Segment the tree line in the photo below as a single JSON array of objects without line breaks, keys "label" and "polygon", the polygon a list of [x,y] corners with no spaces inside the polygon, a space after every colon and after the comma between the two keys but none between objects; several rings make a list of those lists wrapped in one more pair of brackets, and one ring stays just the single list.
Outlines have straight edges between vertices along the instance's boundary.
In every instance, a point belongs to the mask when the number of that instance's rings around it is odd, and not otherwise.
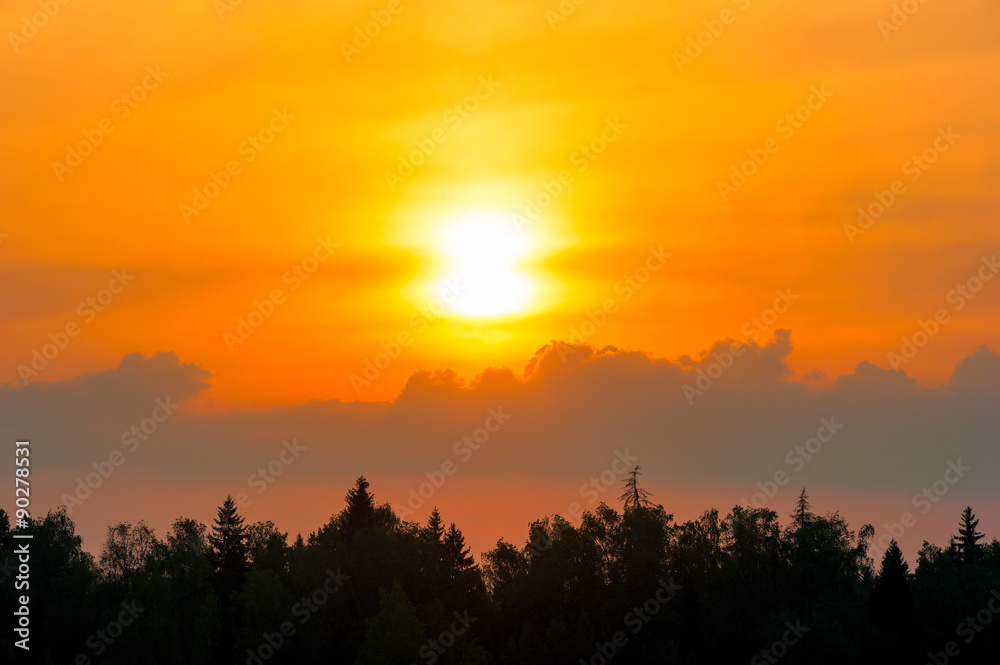
[{"label": "tree line", "polygon": [[[19,533],[31,533],[31,652],[16,650],[10,628],[0,638],[1,661],[83,665],[97,664],[230,665],[236,664],[467,665],[654,663],[994,663],[1000,653],[1000,630],[992,623],[1000,611],[1000,541],[987,542],[970,507],[960,515],[956,535],[944,547],[924,542],[912,569],[894,540],[876,563],[871,547],[874,530],[869,524],[854,532],[837,512],[815,515],[804,489],[784,525],[775,510],[736,505],[726,516],[710,509],[697,519],[679,523],[638,484],[638,467],[624,486],[621,511],[603,502],[575,525],[555,514],[530,523],[523,545],[501,540],[476,563],[458,525],[446,522],[436,507],[424,524],[401,520],[387,503],[378,503],[363,475],[347,493],[344,507],[313,533],[292,541],[271,522],[246,523],[231,496],[225,499],[211,525],[179,517],[162,539],[142,522],[111,525],[98,558],[85,551],[65,508],[31,520]],[[14,608],[15,546],[7,514],[0,509],[0,595]]]}]

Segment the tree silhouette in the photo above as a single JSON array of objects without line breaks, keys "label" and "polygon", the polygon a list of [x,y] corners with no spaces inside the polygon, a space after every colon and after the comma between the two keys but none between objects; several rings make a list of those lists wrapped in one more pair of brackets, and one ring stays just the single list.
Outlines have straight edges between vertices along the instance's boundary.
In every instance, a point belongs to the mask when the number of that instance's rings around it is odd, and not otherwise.
[{"label": "tree silhouette", "polygon": [[246,528],[246,539],[249,562],[251,567],[256,570],[268,570],[276,574],[285,573],[286,563],[287,534],[280,532],[271,521],[253,523]]},{"label": "tree silhouette", "polygon": [[795,526],[801,528],[813,522],[817,516],[810,511],[811,505],[806,494],[806,488],[803,488],[797,501],[795,509],[791,515]]},{"label": "tree silhouette", "polygon": [[[111,526],[98,568],[64,510],[30,520],[22,530],[31,540],[32,647],[40,644],[34,663],[74,662],[84,644],[91,650],[96,628],[114,623],[131,602],[143,608],[136,620],[123,627],[99,662],[204,665],[238,663],[311,665],[434,662],[438,665],[498,665],[547,662],[597,662],[594,652],[610,653],[616,629],[629,629],[627,644],[614,654],[614,664],[739,662],[803,626],[806,637],[789,645],[781,664],[846,662],[862,664],[943,661],[942,646],[969,636],[982,621],[1000,578],[1000,541],[985,544],[971,509],[965,509],[953,551],[924,542],[912,572],[896,542],[891,542],[877,567],[867,553],[873,529],[867,524],[855,533],[837,513],[812,517],[804,490],[792,523],[783,527],[775,511],[736,505],[725,515],[714,509],[695,520],[677,524],[661,505],[646,506],[636,468],[627,484],[626,507],[621,513],[603,503],[570,519],[554,513],[529,523],[524,547],[502,541],[474,561],[462,531],[435,508],[424,525],[398,519],[387,504],[377,505],[364,477],[351,488],[346,505],[317,531],[286,546],[287,536],[269,521],[245,525],[230,496],[222,505],[212,528],[192,519],[178,518],[161,542],[144,523]],[[18,543],[0,540],[0,605],[17,608]],[[963,663],[999,662],[1000,633],[985,629],[961,644]],[[11,638],[0,636],[0,663],[18,661]]]},{"label": "tree silhouette", "polygon": [[471,549],[466,544],[464,537],[461,531],[456,527],[455,523],[451,523],[449,528],[443,539],[443,544],[449,559],[449,563],[452,570],[452,577],[455,578],[469,570],[474,566],[474,558],[470,555]]},{"label": "tree silhouette", "polygon": [[117,581],[127,581],[145,567],[155,552],[159,544],[152,530],[141,520],[134,526],[125,521],[107,529],[107,538],[100,557],[100,567],[106,576]]},{"label": "tree silhouette", "polygon": [[354,487],[349,490],[345,498],[347,505],[340,516],[340,526],[345,539],[349,542],[354,535],[360,530],[374,526],[376,522],[376,511],[374,497],[369,491],[370,484],[362,474],[357,479]]},{"label": "tree silhouette", "polygon": [[220,596],[224,601],[231,592],[237,588],[242,581],[248,569],[248,554],[246,530],[243,517],[239,515],[238,508],[231,496],[227,496],[218,513],[208,540],[212,548],[209,554],[209,559],[216,571],[220,590]]},{"label": "tree silhouette", "polygon": [[209,552],[209,560],[214,569],[217,594],[221,604],[219,640],[215,647],[215,660],[220,661],[231,661],[236,655],[234,639],[237,619],[233,610],[233,596],[241,587],[245,579],[249,564],[246,529],[243,517],[239,515],[238,508],[230,495],[220,507],[211,532],[208,537],[211,548]]},{"label": "tree silhouette", "polygon": [[951,550],[957,564],[964,565],[973,563],[979,559],[982,552],[982,547],[979,542],[985,535],[976,531],[979,521],[973,513],[971,507],[967,507],[962,513],[958,536],[951,542]]},{"label": "tree silhouette", "polygon": [[636,465],[630,474],[624,485],[624,492],[618,499],[624,501],[624,509],[650,506],[651,502],[647,498],[653,494],[638,486],[638,475],[641,475],[640,466]]},{"label": "tree silhouette", "polygon": [[910,587],[909,568],[896,541],[892,540],[883,557],[873,591],[872,602],[873,618],[875,625],[889,632],[900,634],[907,630],[913,619],[913,604]]},{"label": "tree silhouette", "polygon": [[445,528],[438,508],[434,507],[428,519],[427,525],[424,529],[424,534],[429,542],[440,544],[444,542]]}]

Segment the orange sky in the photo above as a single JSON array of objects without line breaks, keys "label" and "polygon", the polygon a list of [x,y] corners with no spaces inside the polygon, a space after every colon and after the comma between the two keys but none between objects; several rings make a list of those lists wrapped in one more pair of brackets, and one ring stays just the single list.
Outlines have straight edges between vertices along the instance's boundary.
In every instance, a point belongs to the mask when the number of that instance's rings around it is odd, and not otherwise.
[{"label": "orange sky", "polygon": [[[997,164],[1000,8],[990,0],[926,3],[893,32],[885,31],[893,3],[855,0],[821,5],[774,1],[670,3],[588,1],[557,23],[558,2],[466,1],[397,3],[339,2],[244,3],[222,12],[223,2],[69,2],[37,30],[25,23],[39,6],[18,0],[0,12],[10,47],[0,50],[0,133],[7,158],[0,163],[0,264],[4,270],[0,360],[6,382],[66,323],[81,323],[81,332],[34,380],[57,380],[114,366],[126,352],[168,350],[215,373],[210,399],[217,405],[292,403],[314,398],[392,399],[415,369],[449,367],[468,377],[489,365],[518,365],[548,339],[563,339],[614,291],[617,282],[643,264],[650,246],[662,247],[672,258],[586,341],[642,349],[662,356],[695,355],[718,338],[744,338],[743,325],[772,305],[776,288],[801,297],[772,327],[792,328],[798,343],[789,362],[798,374],[821,369],[829,379],[865,359],[887,367],[886,355],[945,303],[947,293],[997,250]],[[526,306],[502,318],[470,318],[452,313],[417,330],[410,316],[433,296],[429,286],[443,255],[438,228],[473,211],[516,215],[564,171],[570,184],[526,227],[528,249],[520,268],[534,294]],[[985,287],[905,369],[927,386],[942,383],[956,361],[981,343],[1000,346],[1000,287]],[[230,353],[223,336],[276,288],[288,297],[247,341]],[[350,381],[387,341],[413,332],[412,344],[360,394]],[[105,288],[113,270],[125,267],[137,276],[91,323],[83,322],[76,305]],[[884,215],[851,243],[844,228],[898,178],[906,186]],[[281,276],[313,253],[317,238],[329,238],[339,249],[293,292]],[[723,199],[718,183],[767,144],[773,151],[746,183]],[[948,128],[957,136],[925,171],[906,166]],[[386,179],[417,146],[432,141],[434,150],[403,182]],[[358,53],[343,49],[372,18],[392,18]],[[214,174],[227,183],[198,215],[184,214]],[[71,171],[58,166],[86,133],[101,140]],[[579,151],[603,134],[614,139],[590,159]],[[676,53],[694,54],[687,37],[708,44],[688,63]],[[797,108],[808,121],[781,124]],[[265,129],[259,150],[245,141]]]}]

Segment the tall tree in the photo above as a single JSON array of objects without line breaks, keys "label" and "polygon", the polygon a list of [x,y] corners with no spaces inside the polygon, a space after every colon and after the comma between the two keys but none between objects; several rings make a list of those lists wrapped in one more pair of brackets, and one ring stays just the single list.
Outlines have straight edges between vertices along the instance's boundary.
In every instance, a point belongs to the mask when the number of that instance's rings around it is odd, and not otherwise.
[{"label": "tall tree", "polygon": [[796,502],[796,506],[791,516],[793,520],[793,524],[797,527],[802,527],[814,522],[816,515],[810,510],[811,505],[806,494],[806,489],[804,486]]},{"label": "tall tree", "polygon": [[456,527],[455,523],[451,523],[449,528],[443,539],[443,544],[447,553],[453,579],[473,568],[474,560],[471,554],[471,548],[467,547],[464,537],[461,531]]},{"label": "tall tree", "polygon": [[428,541],[440,544],[444,542],[445,530],[442,518],[437,507],[434,507],[428,519],[427,525],[424,529],[424,534]]},{"label": "tall tree", "polygon": [[896,541],[892,540],[883,557],[873,591],[872,601],[873,619],[876,626],[890,632],[901,634],[910,626],[913,616],[913,604],[910,587],[909,568]]},{"label": "tall tree", "polygon": [[247,571],[248,563],[247,535],[244,520],[231,496],[227,496],[219,511],[208,539],[211,546],[210,560],[217,573],[221,598],[225,602],[229,594],[238,588]]},{"label": "tall tree", "polygon": [[208,540],[211,546],[209,559],[216,572],[216,588],[221,605],[220,626],[214,656],[216,662],[231,662],[237,656],[235,640],[237,619],[233,603],[234,597],[244,584],[249,566],[249,554],[247,544],[247,535],[244,520],[231,496],[228,496],[219,510]]},{"label": "tall tree", "polygon": [[624,485],[624,491],[618,500],[624,500],[624,509],[643,507],[652,505],[648,498],[652,494],[644,489],[639,487],[638,480],[638,475],[641,475],[640,466],[636,465],[630,474]]},{"label": "tall tree", "polygon": [[972,511],[971,507],[967,507],[962,514],[958,536],[953,540],[952,551],[957,563],[963,565],[969,564],[977,561],[982,553],[982,547],[979,543],[985,536],[976,530],[979,522]]},{"label": "tall tree", "polygon": [[363,474],[357,478],[355,486],[349,490],[345,498],[347,505],[340,515],[340,524],[345,540],[349,541],[356,533],[362,529],[375,526],[376,522],[376,511],[374,497],[369,491],[369,483]]}]

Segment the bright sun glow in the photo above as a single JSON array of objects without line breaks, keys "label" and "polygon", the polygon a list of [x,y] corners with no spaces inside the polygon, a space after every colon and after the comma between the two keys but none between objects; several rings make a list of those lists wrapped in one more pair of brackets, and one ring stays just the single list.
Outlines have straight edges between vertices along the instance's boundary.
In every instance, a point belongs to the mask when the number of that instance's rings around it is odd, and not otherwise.
[{"label": "bright sun glow", "polygon": [[448,280],[458,285],[459,294],[448,307],[452,312],[467,317],[497,317],[523,312],[531,300],[534,290],[533,282],[519,270],[519,265],[533,249],[528,236],[519,230],[509,216],[492,210],[463,213],[444,225],[440,233],[440,247],[445,263],[445,272],[437,287],[446,291]]}]

